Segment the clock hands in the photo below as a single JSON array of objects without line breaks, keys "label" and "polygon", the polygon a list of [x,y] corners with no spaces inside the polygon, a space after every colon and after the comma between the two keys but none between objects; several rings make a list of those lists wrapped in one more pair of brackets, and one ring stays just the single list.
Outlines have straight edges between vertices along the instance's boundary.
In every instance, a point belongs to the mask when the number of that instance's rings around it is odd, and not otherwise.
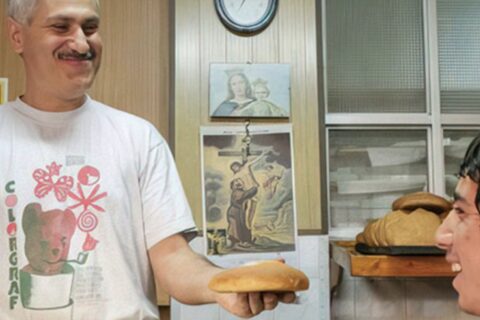
[{"label": "clock hands", "polygon": [[246,0],[242,0],[242,1],[238,9],[239,11],[241,9],[244,4]]}]

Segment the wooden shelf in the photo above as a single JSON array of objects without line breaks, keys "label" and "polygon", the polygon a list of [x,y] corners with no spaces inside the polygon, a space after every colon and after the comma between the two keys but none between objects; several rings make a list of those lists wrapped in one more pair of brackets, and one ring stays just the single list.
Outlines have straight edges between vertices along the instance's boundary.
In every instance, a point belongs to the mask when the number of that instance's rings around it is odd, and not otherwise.
[{"label": "wooden shelf", "polygon": [[337,241],[331,243],[332,257],[334,261],[346,270],[349,270],[352,276],[367,277],[452,277],[456,274],[451,271],[451,266],[446,261],[444,256],[397,256],[375,255],[365,255],[355,251],[353,241]]}]

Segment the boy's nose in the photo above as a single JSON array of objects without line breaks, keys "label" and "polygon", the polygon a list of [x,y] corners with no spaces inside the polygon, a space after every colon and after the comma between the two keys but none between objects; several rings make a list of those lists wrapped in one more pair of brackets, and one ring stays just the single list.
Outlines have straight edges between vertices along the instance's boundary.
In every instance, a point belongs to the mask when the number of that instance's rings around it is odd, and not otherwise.
[{"label": "boy's nose", "polygon": [[436,243],[437,247],[441,248],[446,250],[452,244],[453,240],[453,233],[449,232],[441,232],[437,231],[435,238]]}]

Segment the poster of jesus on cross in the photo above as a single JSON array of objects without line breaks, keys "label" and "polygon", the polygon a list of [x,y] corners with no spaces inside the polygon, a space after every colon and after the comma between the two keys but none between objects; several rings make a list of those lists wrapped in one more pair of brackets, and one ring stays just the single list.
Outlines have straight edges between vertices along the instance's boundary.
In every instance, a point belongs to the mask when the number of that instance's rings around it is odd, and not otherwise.
[{"label": "poster of jesus on cross", "polygon": [[286,252],[295,250],[296,226],[294,187],[294,175],[292,158],[291,125],[274,125],[250,127],[248,125],[231,127],[201,127],[204,236],[207,255],[220,255],[246,253]]}]

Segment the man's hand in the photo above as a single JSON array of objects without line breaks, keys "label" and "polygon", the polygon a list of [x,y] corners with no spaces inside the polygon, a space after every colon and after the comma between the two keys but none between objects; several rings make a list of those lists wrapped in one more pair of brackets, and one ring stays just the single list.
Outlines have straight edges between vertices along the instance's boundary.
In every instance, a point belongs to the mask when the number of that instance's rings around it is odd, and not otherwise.
[{"label": "man's hand", "polygon": [[293,292],[277,293],[268,292],[262,293],[257,292],[253,293],[238,293],[218,294],[216,301],[225,309],[236,316],[244,318],[252,317],[266,310],[273,310],[278,304],[278,302],[288,303],[292,303],[295,301],[296,297]]},{"label": "man's hand", "polygon": [[265,310],[272,310],[277,306],[278,302],[289,303],[293,303],[296,298],[294,292],[276,293],[269,292],[263,293],[242,293],[234,294],[216,293],[208,288],[208,283],[213,276],[224,270],[213,265],[205,258],[193,252],[185,239],[182,235],[177,234],[164,239],[149,250],[150,259],[157,283],[168,293],[182,303],[191,304],[200,304],[217,302],[226,310],[240,317],[247,318],[256,315]]}]

